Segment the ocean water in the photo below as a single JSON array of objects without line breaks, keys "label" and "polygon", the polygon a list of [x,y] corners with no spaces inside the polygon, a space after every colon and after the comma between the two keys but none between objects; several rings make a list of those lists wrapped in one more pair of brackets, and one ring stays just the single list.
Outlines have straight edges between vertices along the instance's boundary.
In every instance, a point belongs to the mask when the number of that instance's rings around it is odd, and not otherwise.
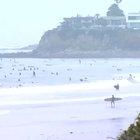
[{"label": "ocean water", "polygon": [[[127,84],[127,79],[129,76],[129,74],[133,74],[132,75],[137,82],[140,81],[140,59],[30,59],[26,58],[28,59],[1,59],[0,64],[1,87],[15,87],[19,85],[25,86],[48,85],[57,85],[78,84],[88,84],[97,82],[96,83],[96,88],[107,88],[107,83],[117,83],[117,81],[124,81],[124,85]],[[100,82],[103,82],[102,87],[100,86]],[[33,76],[33,71],[35,72],[35,76]]]},{"label": "ocean water", "polygon": [[25,52],[31,52],[33,50],[28,50],[16,49],[0,49],[0,53],[2,54],[7,53],[12,53]]}]

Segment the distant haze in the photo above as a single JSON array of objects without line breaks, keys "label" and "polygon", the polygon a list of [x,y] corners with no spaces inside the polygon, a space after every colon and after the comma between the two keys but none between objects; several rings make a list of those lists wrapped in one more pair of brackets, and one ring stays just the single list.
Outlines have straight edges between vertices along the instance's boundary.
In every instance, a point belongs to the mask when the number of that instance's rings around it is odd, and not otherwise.
[{"label": "distant haze", "polygon": [[[62,22],[64,17],[68,17],[75,16],[78,14],[82,16],[86,16],[88,15],[93,16],[97,13],[102,14],[100,15],[105,15],[108,8],[115,1],[111,0],[96,0],[98,1],[92,0],[0,0],[0,48],[8,48],[23,47],[31,44],[35,44],[38,43],[41,37],[44,33],[46,31],[50,29],[54,28],[59,25],[60,22]],[[125,13],[132,12],[136,12],[140,11],[139,4],[140,6],[140,1],[138,0],[123,0],[120,6],[124,11]]]}]

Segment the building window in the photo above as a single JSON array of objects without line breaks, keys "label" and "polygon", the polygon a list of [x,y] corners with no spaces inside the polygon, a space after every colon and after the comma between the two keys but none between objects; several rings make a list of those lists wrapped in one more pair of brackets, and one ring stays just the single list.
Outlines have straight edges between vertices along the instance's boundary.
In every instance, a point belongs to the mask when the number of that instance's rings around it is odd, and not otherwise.
[{"label": "building window", "polygon": [[130,23],[130,26],[133,28],[140,28],[140,22],[136,22],[138,23]]},{"label": "building window", "polygon": [[140,16],[128,16],[128,20],[140,20]]}]

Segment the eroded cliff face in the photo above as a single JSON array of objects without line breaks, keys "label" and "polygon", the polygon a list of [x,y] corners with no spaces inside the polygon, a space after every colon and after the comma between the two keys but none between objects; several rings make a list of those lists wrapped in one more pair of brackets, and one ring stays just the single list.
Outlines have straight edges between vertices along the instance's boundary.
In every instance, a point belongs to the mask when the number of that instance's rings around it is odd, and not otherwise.
[{"label": "eroded cliff face", "polygon": [[122,57],[123,55],[127,57],[135,56],[138,57],[140,53],[140,30],[120,29],[113,29],[115,30],[110,29],[106,29],[102,28],[103,29],[93,30],[72,30],[74,29],[56,30],[58,29],[48,31],[43,35],[39,43],[39,44],[38,48],[34,51],[34,54],[39,55],[45,57],[45,56],[49,57],[65,57],[69,56],[68,57],[72,56],[73,57],[80,56],[85,57],[89,56],[110,57]]}]

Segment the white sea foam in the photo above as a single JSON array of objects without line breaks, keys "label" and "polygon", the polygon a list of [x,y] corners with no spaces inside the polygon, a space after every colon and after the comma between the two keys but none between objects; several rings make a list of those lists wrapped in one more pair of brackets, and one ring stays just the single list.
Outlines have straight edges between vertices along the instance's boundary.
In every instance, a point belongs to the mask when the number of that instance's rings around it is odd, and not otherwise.
[{"label": "white sea foam", "polygon": [[11,111],[9,110],[0,110],[0,116],[9,114]]},{"label": "white sea foam", "polygon": [[[25,93],[30,94],[28,93],[32,94],[49,93],[58,93],[65,92],[86,91],[84,92],[91,90],[102,90],[111,89],[114,85],[114,84],[118,83],[117,81],[109,80],[103,80],[101,81],[96,81],[89,83],[72,84],[57,85],[43,86],[31,86],[27,87],[11,88],[1,88],[0,90],[0,94],[6,94],[4,95],[8,94],[12,95],[13,94],[27,94]],[[122,87],[125,87],[131,85],[131,83],[127,80],[122,80],[118,82],[120,83]]]}]

